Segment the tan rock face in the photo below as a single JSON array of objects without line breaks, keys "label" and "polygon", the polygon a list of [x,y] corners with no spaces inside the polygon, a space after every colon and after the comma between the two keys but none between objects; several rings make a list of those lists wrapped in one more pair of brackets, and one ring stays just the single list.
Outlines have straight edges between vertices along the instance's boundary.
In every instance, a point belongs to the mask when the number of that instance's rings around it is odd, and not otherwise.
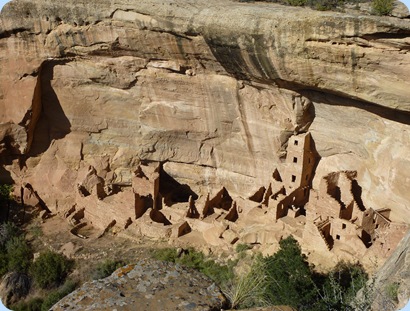
[{"label": "tan rock face", "polygon": [[133,173],[141,160],[166,162],[164,168],[169,174],[199,194],[224,185],[232,194],[247,197],[269,182],[273,172],[284,159],[288,138],[295,132],[310,131],[321,159],[312,185],[318,187],[320,179],[331,171],[356,170],[366,206],[392,208],[391,219],[397,221],[410,220],[408,184],[410,180],[409,166],[410,81],[410,21],[405,19],[353,15],[279,6],[272,4],[251,4],[223,1],[115,1],[99,1],[98,6],[72,1],[56,2],[51,7],[47,1],[30,2],[18,0],[7,4],[0,15],[0,178],[30,183],[51,210],[65,210],[80,202],[77,187],[83,184],[89,167],[93,167],[103,183],[120,187],[131,186]]}]

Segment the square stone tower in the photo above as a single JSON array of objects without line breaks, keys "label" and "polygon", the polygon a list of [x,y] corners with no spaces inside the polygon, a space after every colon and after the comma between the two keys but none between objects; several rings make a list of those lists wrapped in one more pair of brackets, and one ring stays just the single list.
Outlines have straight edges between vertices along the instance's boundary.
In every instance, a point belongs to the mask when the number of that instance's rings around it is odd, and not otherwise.
[{"label": "square stone tower", "polygon": [[315,156],[312,151],[312,147],[311,145],[312,141],[310,133],[303,133],[290,137],[288,143],[286,161],[283,174],[283,182],[288,193],[290,193],[297,189],[306,187],[310,185],[313,176],[315,163]]}]

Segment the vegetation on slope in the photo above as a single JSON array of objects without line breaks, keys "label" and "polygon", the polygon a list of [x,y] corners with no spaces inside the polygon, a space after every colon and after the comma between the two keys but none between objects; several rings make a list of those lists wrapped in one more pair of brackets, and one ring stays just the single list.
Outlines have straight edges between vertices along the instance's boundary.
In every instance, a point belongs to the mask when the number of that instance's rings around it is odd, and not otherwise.
[{"label": "vegetation on slope", "polygon": [[41,297],[37,297],[26,302],[22,302],[15,305],[11,306],[12,310],[48,310],[54,303],[74,289],[75,285],[70,281],[61,287],[60,286],[65,280],[67,275],[72,268],[72,262],[62,255],[50,251],[40,254],[36,261],[33,261],[33,253],[22,232],[13,223],[2,223],[0,226],[0,276],[3,276],[10,291],[10,299],[17,300],[21,300],[31,291],[38,289],[45,288],[51,291]]},{"label": "vegetation on slope", "polygon": [[[13,311],[28,310],[34,311],[39,310],[47,310],[56,302],[75,288],[76,284],[72,281],[65,279],[73,267],[73,262],[69,260],[64,256],[50,251],[40,253],[38,258],[34,261],[33,249],[27,239],[24,231],[13,223],[7,221],[0,224],[0,276],[9,293],[7,299],[4,303],[9,304],[14,301],[21,301],[18,303],[10,306]],[[3,211],[8,210],[12,199],[12,185],[0,185],[0,207]],[[31,292],[38,292],[42,294],[37,297],[24,301],[22,300]],[[41,289],[47,289],[47,291],[41,291]]]},{"label": "vegetation on slope", "polygon": [[[280,241],[280,249],[275,255],[265,257],[258,255],[254,257],[252,266],[248,272],[238,276],[234,275],[234,267],[237,261],[231,261],[226,265],[221,265],[192,249],[185,253],[179,253],[174,249],[155,250],[154,255],[157,259],[170,261],[188,266],[197,269],[210,277],[223,289],[233,308],[244,308],[274,305],[288,305],[300,310],[365,310],[370,309],[370,300],[368,295],[364,295],[360,301],[356,298],[358,291],[362,288],[366,293],[370,290],[365,287],[368,277],[363,268],[358,264],[341,263],[327,274],[316,273],[303,254],[297,241],[291,236]],[[240,246],[237,251],[242,252],[246,250],[245,246]]]},{"label": "vegetation on slope", "polygon": [[225,265],[219,264],[212,259],[208,258],[201,252],[197,251],[192,248],[181,252],[179,252],[174,248],[167,248],[163,249],[153,250],[153,256],[155,259],[167,261],[183,265],[197,270],[203,273],[209,277],[214,281],[220,286],[223,286],[229,282],[233,279],[234,275],[233,269],[237,262],[235,261],[230,261]]}]

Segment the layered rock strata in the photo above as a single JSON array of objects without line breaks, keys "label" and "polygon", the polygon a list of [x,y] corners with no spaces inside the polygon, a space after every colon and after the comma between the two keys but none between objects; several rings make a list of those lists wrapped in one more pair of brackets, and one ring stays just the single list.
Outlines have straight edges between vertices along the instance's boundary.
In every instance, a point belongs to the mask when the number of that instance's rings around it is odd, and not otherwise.
[{"label": "layered rock strata", "polygon": [[289,138],[294,134],[310,131],[319,159],[311,185],[319,190],[321,179],[334,171],[356,171],[365,205],[374,209],[389,208],[391,221],[404,223],[410,219],[408,184],[410,180],[409,170],[410,78],[410,21],[405,19],[317,11],[262,3],[252,4],[227,1],[164,1],[151,0],[139,2],[125,0],[88,2],[70,0],[52,2],[15,0],[6,5],[0,16],[0,180],[16,183],[18,195],[22,186],[26,203],[38,204],[54,212],[81,211],[85,201],[89,200],[88,213],[92,214],[96,207],[88,194],[94,194],[101,199],[108,226],[115,219],[130,214],[130,222],[135,220],[134,194],[131,190],[138,165],[142,162],[161,162],[165,172],[180,184],[189,184],[194,195],[202,195],[224,186],[232,196],[248,198],[270,183],[274,171],[284,163]]}]

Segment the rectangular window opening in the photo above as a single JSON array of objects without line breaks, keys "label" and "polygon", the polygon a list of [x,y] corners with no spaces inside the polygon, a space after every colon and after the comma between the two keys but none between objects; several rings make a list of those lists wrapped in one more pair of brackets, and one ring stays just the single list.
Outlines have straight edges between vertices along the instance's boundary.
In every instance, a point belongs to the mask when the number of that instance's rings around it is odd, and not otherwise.
[{"label": "rectangular window opening", "polygon": [[294,175],[292,175],[291,180],[292,182],[296,182],[296,176]]},{"label": "rectangular window opening", "polygon": [[297,157],[293,157],[293,163],[297,163]]},{"label": "rectangular window opening", "polygon": [[342,224],[342,229],[346,229],[346,224]]},{"label": "rectangular window opening", "polygon": [[340,235],[336,235],[336,239],[339,240],[340,240]]},{"label": "rectangular window opening", "polygon": [[298,140],[295,140],[294,143],[295,146],[299,145],[298,144]]}]

